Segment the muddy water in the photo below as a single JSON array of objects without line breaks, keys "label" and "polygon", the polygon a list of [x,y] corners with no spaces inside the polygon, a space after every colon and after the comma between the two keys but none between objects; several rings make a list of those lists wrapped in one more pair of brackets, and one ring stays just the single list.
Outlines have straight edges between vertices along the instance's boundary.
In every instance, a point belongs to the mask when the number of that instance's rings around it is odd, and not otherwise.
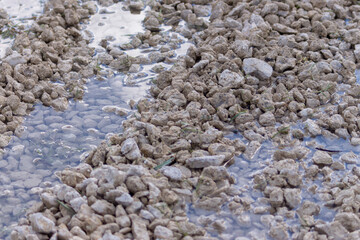
[{"label": "muddy water", "polygon": [[[35,110],[25,118],[22,128],[12,139],[10,144],[2,152],[0,162],[0,239],[5,238],[9,233],[12,225],[17,223],[19,218],[24,216],[26,209],[39,200],[39,194],[42,188],[51,186],[60,181],[56,176],[56,171],[63,170],[66,166],[77,166],[90,150],[94,148],[113,134],[117,134],[122,131],[121,122],[132,112],[128,105],[129,99],[138,100],[146,96],[151,83],[156,74],[152,69],[156,64],[142,65],[140,72],[125,75],[121,73],[106,74],[109,69],[105,66],[101,66],[104,75],[101,82],[94,78],[88,80],[84,97],[81,101],[70,100],[68,109],[61,113],[40,104],[35,106]],[[105,50],[97,45],[101,39],[105,38],[110,34],[116,32],[112,44],[116,45],[129,42],[132,34],[144,31],[141,22],[145,15],[144,11],[135,15],[123,10],[120,3],[112,6],[105,12],[98,8],[99,12],[92,17],[85,31],[91,31],[93,39],[92,46],[96,48],[98,53]],[[178,47],[174,52],[173,58],[183,55],[191,44],[178,34],[172,32],[168,29],[168,35],[175,34],[171,39],[175,39]],[[124,53],[134,57],[145,56],[150,52],[158,51],[158,47],[138,50],[130,50]],[[114,29],[124,19],[128,20],[126,25],[132,28],[124,27]],[[156,63],[166,69],[172,66],[167,63]]]}]

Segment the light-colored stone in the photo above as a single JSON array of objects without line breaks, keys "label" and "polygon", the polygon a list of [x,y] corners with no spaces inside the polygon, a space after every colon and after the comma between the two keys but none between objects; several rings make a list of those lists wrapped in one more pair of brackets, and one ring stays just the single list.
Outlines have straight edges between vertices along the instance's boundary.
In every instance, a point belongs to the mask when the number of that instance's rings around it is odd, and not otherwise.
[{"label": "light-colored stone", "polygon": [[186,160],[187,164],[188,167],[193,168],[203,168],[211,166],[218,166],[222,164],[225,158],[225,155],[217,155],[213,156],[209,156],[197,157],[190,158]]},{"label": "light-colored stone", "polygon": [[333,162],[332,158],[330,154],[326,152],[318,150],[319,151],[316,151],[312,159],[315,164],[322,165],[331,165]]},{"label": "light-colored stone", "polygon": [[268,79],[272,76],[273,68],[267,63],[266,62],[259,59],[253,58],[245,58],[243,62],[243,69],[245,72],[245,73],[256,77],[260,79],[261,80],[266,80]]},{"label": "light-colored stone", "polygon": [[33,213],[35,214],[31,214],[29,218],[31,223],[31,225],[34,231],[39,233],[48,234],[52,233],[55,229],[55,225],[53,221],[43,215],[44,214],[38,213]]}]

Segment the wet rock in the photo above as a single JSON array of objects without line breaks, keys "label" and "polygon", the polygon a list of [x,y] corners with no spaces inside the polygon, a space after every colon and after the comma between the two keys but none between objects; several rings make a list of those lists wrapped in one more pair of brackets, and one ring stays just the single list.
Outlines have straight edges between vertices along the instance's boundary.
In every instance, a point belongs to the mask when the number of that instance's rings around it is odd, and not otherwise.
[{"label": "wet rock", "polygon": [[309,119],[304,122],[304,123],[307,130],[310,134],[312,137],[316,137],[316,136],[321,134],[321,130],[319,126],[315,123],[316,122],[310,119]]},{"label": "wet rock", "polygon": [[288,189],[288,188],[284,190],[284,196],[287,206],[291,209],[297,208],[298,204],[299,206],[301,202],[301,190],[299,189]]},{"label": "wet rock", "polygon": [[270,204],[275,207],[280,206],[281,206],[284,200],[284,194],[281,188],[276,187],[273,191],[271,191],[269,198]]},{"label": "wet rock", "polygon": [[68,102],[66,98],[64,97],[59,97],[61,98],[54,99],[51,103],[50,105],[55,109],[59,111],[65,111],[68,107]]},{"label": "wet rock", "polygon": [[245,82],[244,77],[239,74],[226,69],[221,74],[219,80],[219,84],[224,87],[239,88],[241,84],[242,84]]},{"label": "wet rock", "polygon": [[322,234],[325,234],[335,240],[339,240],[346,239],[348,232],[338,221],[334,221],[334,222],[322,224],[316,224],[315,226],[315,230]]},{"label": "wet rock", "polygon": [[343,226],[350,232],[352,232],[360,229],[360,220],[358,216],[353,213],[337,213],[334,219],[336,221],[337,221]]},{"label": "wet rock", "polygon": [[358,159],[357,155],[352,152],[347,152],[349,153],[345,153],[341,155],[340,160],[344,162],[349,164],[353,164],[357,163]]},{"label": "wet rock", "polygon": [[46,234],[50,234],[51,233],[55,230],[55,226],[54,222],[40,213],[34,213],[29,216],[30,221],[31,225],[35,232]]},{"label": "wet rock", "polygon": [[289,235],[287,230],[285,226],[281,224],[276,224],[270,228],[270,236],[274,239],[276,240],[289,239]]},{"label": "wet rock", "polygon": [[187,166],[191,168],[203,168],[211,166],[218,166],[222,164],[225,158],[225,155],[216,155],[214,156],[210,156],[196,157],[190,158],[186,160]]},{"label": "wet rock", "polygon": [[126,158],[132,161],[133,161],[137,160],[141,158],[141,154],[137,144],[135,140],[132,138],[128,138],[130,139],[126,139],[122,144],[121,150],[122,154],[124,154]]},{"label": "wet rock", "polygon": [[60,175],[61,181],[65,184],[72,187],[73,187],[77,186],[75,185],[81,182],[85,179],[85,176],[83,174],[75,172],[71,170],[63,170]]},{"label": "wet rock", "polygon": [[299,215],[302,216],[308,215],[310,216],[314,215],[318,215],[320,211],[320,206],[314,203],[307,200],[305,200],[301,207],[297,210]]},{"label": "wet rock", "polygon": [[264,61],[254,58],[245,58],[243,62],[243,69],[245,72],[245,73],[256,77],[260,79],[261,80],[265,80],[269,79],[272,75],[273,69],[269,64]]},{"label": "wet rock", "polygon": [[260,148],[262,144],[257,141],[251,141],[246,148],[246,149],[244,153],[244,157],[249,160],[253,159],[254,156]]},{"label": "wet rock", "polygon": [[329,153],[322,151],[316,151],[312,159],[315,164],[320,165],[331,165],[333,162],[332,158]]}]

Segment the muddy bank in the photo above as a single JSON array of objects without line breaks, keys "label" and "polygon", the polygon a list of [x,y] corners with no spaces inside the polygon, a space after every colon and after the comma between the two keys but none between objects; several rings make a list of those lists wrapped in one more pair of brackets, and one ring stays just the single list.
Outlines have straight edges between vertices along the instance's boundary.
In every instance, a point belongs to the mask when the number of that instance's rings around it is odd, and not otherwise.
[{"label": "muddy bank", "polygon": [[[211,239],[210,231],[216,239],[357,239],[360,232],[357,201],[359,175],[357,165],[344,174],[342,179],[332,179],[336,172],[356,162],[356,156],[346,152],[338,159],[333,156],[341,150],[327,147],[311,141],[305,147],[302,140],[320,135],[330,138],[347,138],[353,146],[359,145],[359,93],[354,74],[358,58],[358,22],[359,6],[350,1],[344,2],[315,0],[305,2],[289,1],[260,3],[256,1],[235,3],[231,1],[193,1],[194,5],[182,2],[168,1],[164,4],[149,2],[151,9],[143,21],[148,32],[135,36],[130,44],[120,46],[120,50],[160,44],[159,26],[163,22],[173,25],[178,32],[194,40],[195,47],[190,47],[185,57],[172,61],[168,51],[154,53],[150,59],[132,58],[120,53],[105,40],[101,43],[105,50],[100,58],[103,63],[119,71],[128,71],[147,61],[164,61],[175,62],[170,71],[160,71],[150,91],[154,98],[140,100],[136,105],[137,110],[123,123],[124,131],[97,147],[79,166],[62,171],[60,177],[63,183],[41,193],[42,202],[30,209],[27,219],[22,219],[16,230],[11,233],[13,239],[21,239],[26,235],[46,239],[56,236],[61,239],[151,239]],[[235,180],[226,168],[239,159],[235,157],[241,155],[246,163],[259,160],[257,153],[266,141],[271,141],[278,149],[267,157],[267,166],[253,174],[253,187],[263,194],[260,198],[244,197]],[[196,224],[189,221],[187,214],[188,204],[198,209],[220,212],[225,205],[239,226],[248,226],[248,231],[221,234],[230,228],[226,219],[203,219]],[[322,207],[319,202],[305,199],[302,193],[308,181],[320,181],[321,185],[307,188],[311,192],[319,194],[328,207],[337,211],[335,218],[327,221],[315,219]],[[246,211],[263,216],[259,219],[266,228],[256,232]],[[238,138],[223,137],[230,132],[242,133],[248,144]],[[134,11],[145,7],[139,2],[129,2],[129,9]],[[295,128],[297,121],[303,122],[304,128]],[[266,207],[252,207],[261,201]],[[292,219],[301,224],[291,225],[288,219]],[[210,24],[202,19],[210,14]],[[315,149],[312,156],[307,146]],[[183,19],[187,25],[177,25]],[[339,91],[343,86],[349,90]],[[258,191],[248,187],[247,191]]]}]

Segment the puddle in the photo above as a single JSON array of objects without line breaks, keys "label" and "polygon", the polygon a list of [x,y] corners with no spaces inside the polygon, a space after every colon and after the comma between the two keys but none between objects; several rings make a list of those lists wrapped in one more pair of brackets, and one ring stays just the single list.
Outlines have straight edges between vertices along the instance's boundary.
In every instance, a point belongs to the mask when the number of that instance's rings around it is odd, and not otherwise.
[{"label": "puddle", "polygon": [[[324,189],[323,181],[324,177],[320,171],[314,180],[304,177],[302,178],[303,183],[299,189],[301,190],[301,202],[298,207],[289,212],[287,208],[278,209],[276,214],[274,215],[268,211],[271,206],[266,199],[263,192],[254,188],[253,177],[263,171],[267,166],[271,166],[273,161],[272,157],[275,151],[279,149],[269,141],[265,141],[251,160],[248,160],[241,155],[235,158],[234,164],[229,167],[228,172],[235,178],[235,187],[239,194],[234,196],[230,201],[223,205],[220,211],[207,211],[200,209],[196,209],[193,205],[189,205],[187,214],[189,218],[193,223],[203,226],[209,233],[213,237],[220,239],[233,239],[233,236],[246,237],[249,239],[273,239],[269,234],[271,222],[285,223],[289,226],[288,231],[290,238],[294,232],[299,232],[302,220],[295,212],[306,200],[317,204],[321,207],[320,213],[314,217],[314,221],[321,220],[327,222],[332,221],[336,213],[336,209],[328,208],[321,196]],[[349,140],[338,138],[328,138],[323,136],[319,136],[315,138],[306,137],[300,146],[308,148],[309,152],[305,158],[299,161],[299,172],[304,176],[304,168],[313,165],[312,159],[317,147],[330,150],[338,150],[342,152],[332,153],[333,162],[342,162],[340,158],[345,153],[352,152],[358,157],[360,153],[360,146],[354,146],[350,144]],[[350,164],[344,163],[344,170],[334,170],[331,176],[330,182],[326,184],[339,182],[354,166],[360,166],[359,158],[356,163]],[[246,139],[240,134],[232,134],[225,136],[231,139],[239,138],[245,143],[247,143]],[[304,129],[302,122],[290,129]],[[244,207],[244,201],[251,202],[251,208]],[[240,203],[237,210],[231,209],[235,203]],[[290,150],[294,147],[289,147],[280,149],[285,151]]]},{"label": "puddle", "polygon": [[[126,118],[116,114],[120,112],[131,112],[127,103],[130,99],[138,100],[146,95],[151,83],[150,79],[158,74],[151,69],[156,65],[162,64],[165,69],[172,67],[172,63],[154,63],[156,64],[141,65],[141,70],[137,74],[143,74],[129,85],[127,79],[136,73],[127,75],[116,73],[112,78],[107,78],[103,81],[99,81],[94,78],[89,80],[85,86],[86,90],[82,101],[70,101],[68,109],[61,113],[40,104],[35,106],[35,110],[25,118],[21,131],[13,137],[9,145],[2,152],[0,162],[0,215],[0,239],[7,239],[12,225],[16,224],[20,217],[24,217],[26,209],[39,200],[39,193],[42,188],[51,186],[59,181],[54,173],[63,169],[67,166],[76,166],[89,150],[93,149],[112,134],[119,134],[122,130],[122,121]],[[94,39],[92,44],[98,48],[97,43],[107,35],[115,32],[116,39],[113,43],[118,44],[129,41],[130,37],[126,35],[143,31],[141,20],[146,16],[144,12],[134,15],[122,10],[122,3],[118,3],[107,9],[110,14],[95,14],[90,20],[89,29],[93,29]],[[173,38],[174,46],[172,58],[185,54],[190,44],[181,36],[168,30],[165,35],[170,42]],[[150,48],[146,49],[123,51],[134,57],[146,55],[143,51],[158,51],[158,49]],[[126,21],[126,27],[114,30],[115,25]],[[105,24],[98,24],[106,20]],[[102,66],[105,70],[107,66]]]},{"label": "puddle", "polygon": [[357,84],[360,84],[360,69],[356,69],[355,71],[355,75]]}]

